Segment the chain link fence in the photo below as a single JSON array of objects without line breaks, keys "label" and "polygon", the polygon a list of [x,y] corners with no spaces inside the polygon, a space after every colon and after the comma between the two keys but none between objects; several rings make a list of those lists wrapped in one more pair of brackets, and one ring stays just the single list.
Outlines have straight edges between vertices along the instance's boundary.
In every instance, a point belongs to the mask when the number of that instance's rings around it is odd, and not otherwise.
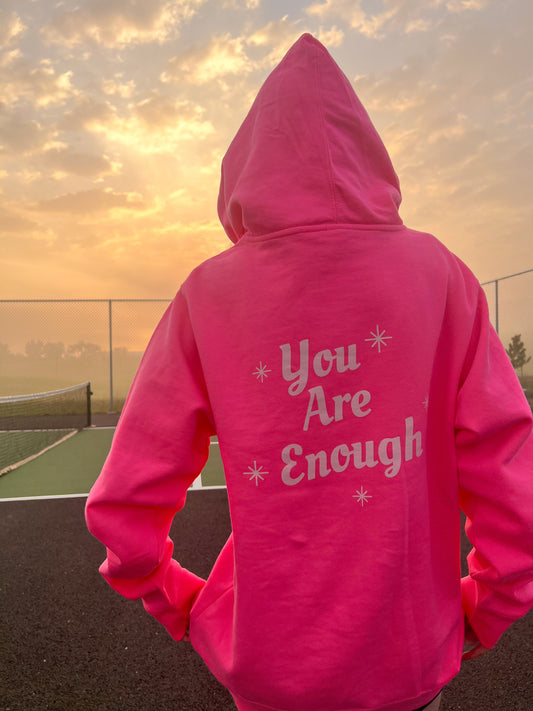
[{"label": "chain link fence", "polygon": [[[152,332],[169,304],[171,299],[94,299],[90,300],[0,300],[0,395],[15,395],[48,391],[87,381],[93,386],[93,412],[119,412],[121,408]],[[505,347],[519,334],[528,358],[533,352],[533,268],[520,273],[506,276],[483,284],[488,300],[491,319]],[[533,398],[533,360],[516,369],[529,398]]]},{"label": "chain link fence", "polygon": [[92,406],[94,412],[109,412],[120,411],[149,339],[171,299],[137,300],[96,300],[0,300],[0,395],[12,395],[47,391],[66,387],[79,382],[90,381],[93,393]]},{"label": "chain link fence", "polygon": [[487,296],[491,320],[503,344],[508,352],[513,338],[523,345],[525,355],[523,364],[515,368],[530,404],[533,408],[533,341],[533,268],[514,274],[508,275],[482,284]]}]

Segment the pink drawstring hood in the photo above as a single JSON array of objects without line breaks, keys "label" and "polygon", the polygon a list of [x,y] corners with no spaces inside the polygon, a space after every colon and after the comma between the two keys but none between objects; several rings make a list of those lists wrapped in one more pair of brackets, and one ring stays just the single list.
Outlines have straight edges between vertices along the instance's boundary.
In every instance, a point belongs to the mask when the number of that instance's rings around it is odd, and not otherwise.
[{"label": "pink drawstring hood", "polygon": [[[320,42],[304,34],[267,79],[223,160],[218,214],[234,246],[197,267],[181,287],[151,339],[125,405],[107,462],[89,497],[86,512],[89,529],[108,549],[100,571],[112,587],[128,598],[142,598],[144,606],[179,641],[189,627],[192,644],[214,674],[231,692],[240,711],[412,711],[430,701],[460,670],[465,613],[482,644],[488,648],[533,605],[533,449],[531,412],[505,351],[490,324],[484,291],[468,268],[433,236],[407,229],[399,218],[400,187],[386,150],[346,78]],[[178,564],[169,535],[172,520],[184,505],[189,487],[204,468],[213,434],[219,439],[233,530],[206,582]],[[472,549],[467,577],[460,578],[460,508],[465,512]]]},{"label": "pink drawstring hood", "polygon": [[222,162],[222,178],[218,203],[219,217],[230,239],[236,243],[244,234],[260,235],[290,228],[327,224],[402,225],[398,210],[401,200],[399,182],[384,145],[346,77],[323,46],[309,34],[305,34],[295,44],[265,82]]}]

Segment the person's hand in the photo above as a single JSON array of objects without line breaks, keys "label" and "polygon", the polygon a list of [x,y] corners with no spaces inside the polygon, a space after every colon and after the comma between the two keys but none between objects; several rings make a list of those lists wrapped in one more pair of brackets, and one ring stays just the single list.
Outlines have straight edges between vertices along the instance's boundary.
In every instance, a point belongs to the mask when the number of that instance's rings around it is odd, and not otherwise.
[{"label": "person's hand", "polygon": [[462,661],[472,660],[482,656],[490,650],[483,646],[480,642],[477,636],[466,617],[465,618],[465,637],[462,657]]}]

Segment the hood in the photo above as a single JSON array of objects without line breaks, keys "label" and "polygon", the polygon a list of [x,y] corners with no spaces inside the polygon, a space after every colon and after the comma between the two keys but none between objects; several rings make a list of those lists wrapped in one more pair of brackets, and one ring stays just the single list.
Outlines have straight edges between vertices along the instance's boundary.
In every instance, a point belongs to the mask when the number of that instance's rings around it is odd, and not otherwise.
[{"label": "hood", "polygon": [[230,239],[235,243],[245,234],[262,235],[292,228],[327,224],[402,225],[398,210],[401,200],[399,182],[385,147],[348,80],[323,45],[309,34],[304,34],[291,48],[280,63],[267,78],[223,159],[218,208],[219,217]]}]

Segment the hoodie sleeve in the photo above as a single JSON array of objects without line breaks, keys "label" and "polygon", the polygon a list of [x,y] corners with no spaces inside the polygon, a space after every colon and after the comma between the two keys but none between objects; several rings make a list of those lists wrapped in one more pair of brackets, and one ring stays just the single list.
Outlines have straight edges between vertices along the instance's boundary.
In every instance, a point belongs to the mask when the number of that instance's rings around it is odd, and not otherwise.
[{"label": "hoodie sleeve", "polygon": [[215,432],[199,358],[185,301],[179,292],[157,327],[145,353],[129,394],[105,465],[89,495],[86,507],[86,519],[89,531],[107,547],[107,557],[100,568],[101,574],[114,589],[129,599],[142,599],[145,609],[164,625],[173,638],[181,639],[187,630],[189,615],[194,599],[205,583],[202,579],[182,567],[172,558],[173,544],[168,534],[174,516],[185,504],[187,489],[202,470],[208,458],[210,437]]},{"label": "hoodie sleeve", "polygon": [[478,305],[464,379],[458,395],[456,411],[456,443],[461,507],[466,516],[466,533],[473,547],[468,557],[469,575],[462,579],[463,608],[481,643],[489,649],[494,646],[504,631],[515,621],[527,613],[533,603],[533,462],[532,413],[509,359],[497,335],[490,324],[485,296],[479,286]]}]

